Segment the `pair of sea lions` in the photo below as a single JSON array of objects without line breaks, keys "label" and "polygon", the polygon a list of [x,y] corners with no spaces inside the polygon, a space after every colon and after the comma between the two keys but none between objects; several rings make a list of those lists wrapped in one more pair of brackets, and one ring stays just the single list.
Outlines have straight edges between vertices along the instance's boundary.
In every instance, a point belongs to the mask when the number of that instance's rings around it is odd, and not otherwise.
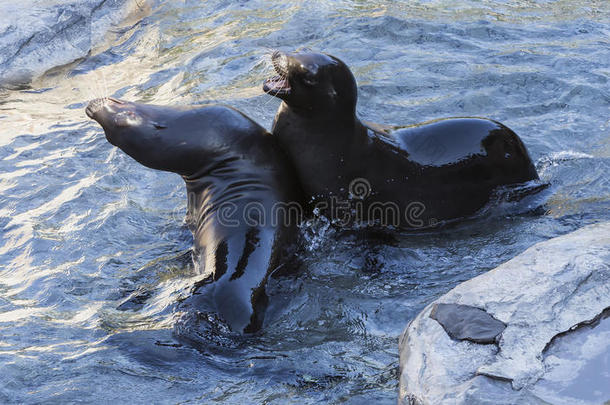
[{"label": "pair of sea lions", "polygon": [[[102,126],[109,141],[146,167],[178,173],[184,179],[189,197],[189,216],[201,271],[213,282],[205,284],[205,294],[214,304],[219,315],[237,332],[253,332],[261,326],[266,301],[265,286],[267,279],[282,263],[282,252],[294,239],[296,226],[302,212],[314,206],[331,215],[333,205],[346,203],[344,213],[356,214],[345,223],[361,223],[402,228],[425,227],[440,221],[470,216],[483,207],[497,188],[539,179],[525,146],[515,133],[498,122],[477,118],[445,119],[409,127],[387,127],[361,122],[356,115],[357,88],[355,79],[347,66],[334,56],[310,52],[288,53],[275,52],[271,60],[278,76],[265,81],[263,91],[282,100],[271,134],[246,116],[231,108],[214,105],[191,108],[164,107],[133,103],[110,98],[93,100],[85,112]],[[412,215],[413,204],[418,204],[416,215]],[[295,202],[302,211],[290,209]]]}]

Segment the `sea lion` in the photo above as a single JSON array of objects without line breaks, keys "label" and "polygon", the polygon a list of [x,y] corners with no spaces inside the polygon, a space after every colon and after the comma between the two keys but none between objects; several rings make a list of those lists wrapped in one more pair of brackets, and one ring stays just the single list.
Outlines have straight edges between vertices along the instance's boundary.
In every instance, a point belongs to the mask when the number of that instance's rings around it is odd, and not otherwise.
[{"label": "sea lion", "polygon": [[238,111],[229,107],[214,105],[184,108],[149,105],[107,98],[90,101],[85,113],[101,125],[109,142],[118,147],[141,164],[150,168],[177,173],[185,180],[188,197],[188,221],[194,236],[196,261],[202,273],[202,280],[196,292],[205,297],[204,302],[212,307],[233,331],[241,333],[254,332],[261,327],[266,301],[265,286],[269,275],[282,265],[284,251],[292,244],[300,214],[296,205],[303,199],[291,165],[274,138],[266,130]]},{"label": "sea lion", "polygon": [[514,132],[499,122],[482,118],[456,118],[442,119],[406,127],[393,127],[363,122],[356,117],[357,85],[351,70],[339,59],[330,55],[308,52],[286,53],[276,51],[272,56],[272,63],[278,75],[265,81],[262,88],[265,92],[282,100],[271,131],[292,160],[307,199],[342,223],[346,218],[337,217],[337,204],[342,206],[340,216],[349,216],[347,222],[413,228],[433,226],[440,222],[470,216],[483,208],[498,187],[518,184],[538,179],[538,175],[523,143]]}]

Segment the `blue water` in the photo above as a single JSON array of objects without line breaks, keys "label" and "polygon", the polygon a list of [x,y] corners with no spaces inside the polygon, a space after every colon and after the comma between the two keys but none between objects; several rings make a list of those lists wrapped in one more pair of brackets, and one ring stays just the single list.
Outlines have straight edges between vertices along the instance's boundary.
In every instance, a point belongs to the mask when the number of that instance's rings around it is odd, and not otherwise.
[{"label": "blue water", "polygon": [[[26,89],[0,92],[0,402],[234,403],[299,404],[338,403],[395,403],[398,371],[397,338],[410,319],[427,304],[456,285],[506,261],[533,244],[609,218],[610,198],[610,10],[600,1],[519,2],[514,6],[492,1],[328,1],[166,2],[116,28],[86,58],[48,73]],[[185,294],[194,272],[188,258],[192,239],[183,219],[186,207],[185,189],[179,176],[146,169],[107,143],[100,128],[83,114],[86,100],[105,94],[137,101],[165,104],[225,103],[240,109],[269,128],[279,101],[262,93],[261,83],[271,72],[265,57],[271,49],[291,50],[303,46],[334,54],[351,66],[359,84],[359,115],[366,120],[405,125],[447,116],[485,116],[501,121],[521,135],[544,180],[552,183],[547,193],[518,207],[499,207],[483,218],[433,233],[396,235],[391,239],[368,240],[355,233],[339,234],[320,221],[304,225],[301,264],[294,274],[269,283],[270,307],[262,334],[248,339],[231,338],[221,330],[206,336],[192,335],[192,345],[175,338],[193,323],[176,301]],[[141,297],[128,311],[116,308],[129,297]]]}]

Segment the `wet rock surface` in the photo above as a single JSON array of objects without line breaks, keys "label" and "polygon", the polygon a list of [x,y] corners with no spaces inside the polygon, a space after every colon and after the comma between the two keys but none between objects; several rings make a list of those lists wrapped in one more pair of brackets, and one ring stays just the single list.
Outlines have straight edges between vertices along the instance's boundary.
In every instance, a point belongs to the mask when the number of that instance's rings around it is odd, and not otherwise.
[{"label": "wet rock surface", "polygon": [[[610,222],[587,226],[570,234],[539,243],[493,270],[461,284],[424,309],[409,325],[400,339],[400,402],[431,404],[518,404],[522,403],[545,404],[599,404],[610,400],[609,382],[610,378],[610,322],[607,318],[610,306]],[[495,338],[498,344],[481,344],[471,337],[485,335],[484,343],[489,343],[495,330],[486,328],[494,321],[505,324],[506,328]]]},{"label": "wet rock surface", "polygon": [[506,328],[505,324],[495,319],[482,309],[466,305],[446,304],[435,304],[430,314],[430,318],[434,319],[440,323],[450,337],[456,340],[468,340],[477,343],[483,344],[494,343],[496,339],[502,332]]},{"label": "wet rock surface", "polygon": [[[3,17],[0,21],[0,87],[15,87],[24,86],[37,76],[54,67],[60,66],[86,56],[95,44],[101,41],[106,32],[134,9],[140,7],[134,1],[118,0],[5,0],[0,3],[0,13]],[[143,5],[147,2],[143,0],[139,4]]]}]

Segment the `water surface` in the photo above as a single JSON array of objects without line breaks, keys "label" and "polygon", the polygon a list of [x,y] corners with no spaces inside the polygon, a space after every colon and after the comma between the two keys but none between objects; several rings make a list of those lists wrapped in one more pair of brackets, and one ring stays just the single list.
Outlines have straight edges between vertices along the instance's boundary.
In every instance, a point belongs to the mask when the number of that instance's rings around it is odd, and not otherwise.
[{"label": "water surface", "polygon": [[[533,244],[609,218],[610,108],[610,14],[603,1],[518,2],[516,7],[493,1],[328,1],[166,2],[156,6],[138,22],[130,21],[116,28],[84,59],[54,70],[31,84],[31,89],[0,92],[0,403],[102,401],[145,403],[396,403],[398,355],[397,340],[405,325],[428,303],[457,285],[515,256]],[[339,234],[321,222],[303,227],[305,245],[297,273],[269,283],[270,307],[262,334],[248,339],[231,339],[221,332],[201,337],[199,344],[181,345],[175,338],[175,325],[190,325],[176,303],[194,274],[188,259],[192,238],[183,220],[186,207],[185,189],[179,176],[145,169],[108,143],[98,125],[84,115],[86,100],[104,94],[154,104],[224,103],[239,108],[269,129],[279,101],[261,93],[262,82],[270,72],[263,58],[272,49],[290,50],[304,46],[336,55],[351,66],[359,84],[359,115],[366,120],[405,125],[447,116],[486,116],[503,122],[522,137],[543,178],[552,184],[543,201],[529,200],[532,210],[503,207],[480,219],[434,233],[397,235],[391,240],[369,240],[356,233]],[[145,298],[127,311],[116,309],[132,293]]]}]

